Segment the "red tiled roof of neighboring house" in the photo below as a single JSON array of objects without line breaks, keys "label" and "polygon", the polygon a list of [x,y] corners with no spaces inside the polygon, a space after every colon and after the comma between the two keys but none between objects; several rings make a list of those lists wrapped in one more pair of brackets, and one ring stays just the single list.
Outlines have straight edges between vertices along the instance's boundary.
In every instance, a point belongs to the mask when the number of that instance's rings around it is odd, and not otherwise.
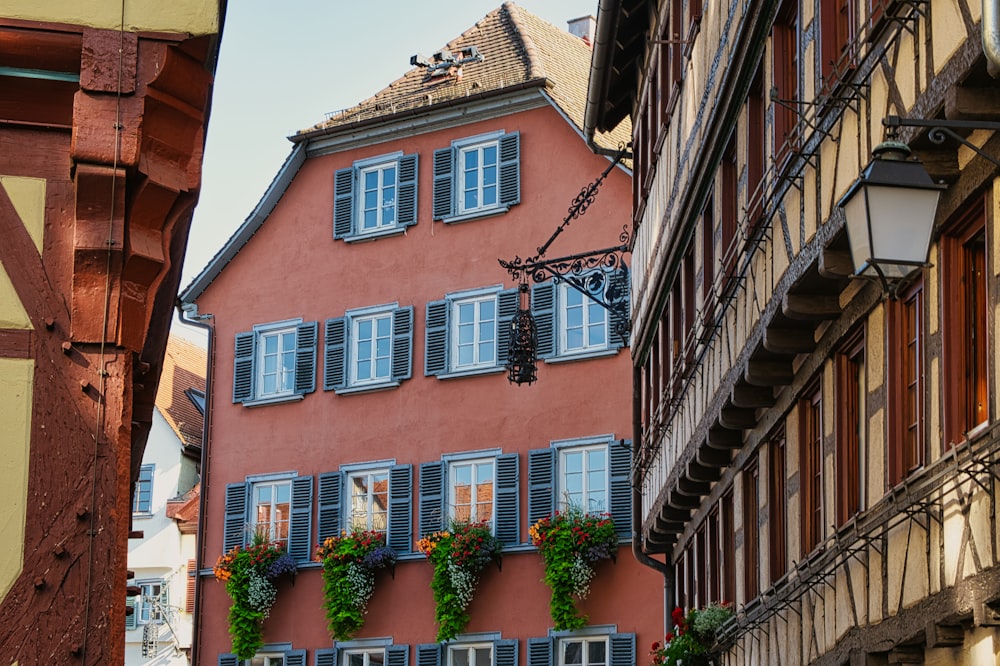
[{"label": "red tiled roof of neighboring house", "polygon": [[166,507],[166,516],[177,521],[180,532],[184,534],[191,534],[195,533],[198,521],[200,504],[200,482],[182,495],[168,500]]},{"label": "red tiled roof of neighboring house", "polygon": [[[299,133],[304,134],[322,130],[329,131],[414,110],[457,102],[463,99],[525,86],[529,84],[543,86],[552,99],[578,129],[582,131],[591,61],[591,48],[587,42],[543,20],[512,2],[505,2],[443,48],[455,53],[474,45],[485,59],[463,65],[461,76],[454,72],[440,76],[432,76],[427,69],[416,66],[380,92],[352,107],[329,114],[326,120]],[[615,148],[631,139],[631,122],[627,119],[609,133],[595,135],[595,143],[606,148]]]},{"label": "red tiled roof of neighboring house", "polygon": [[156,407],[185,447],[202,445],[203,417],[185,391],[195,390],[204,394],[207,359],[207,351],[194,343],[177,336],[171,335],[168,340],[160,381],[155,401]]}]

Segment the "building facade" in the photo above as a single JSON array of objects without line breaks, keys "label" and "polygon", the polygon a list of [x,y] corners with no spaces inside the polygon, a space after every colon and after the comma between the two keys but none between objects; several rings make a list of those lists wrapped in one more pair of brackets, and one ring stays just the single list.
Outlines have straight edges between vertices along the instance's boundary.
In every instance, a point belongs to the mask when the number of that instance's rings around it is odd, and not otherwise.
[{"label": "building facade", "polygon": [[[375,96],[291,137],[294,148],[256,210],[180,298],[187,317],[209,322],[214,332],[211,399],[196,636],[200,663],[236,664],[225,618],[232,602],[210,568],[222,554],[259,531],[286,542],[299,567],[293,584],[281,581],[253,664],[516,664],[636,664],[637,645],[650,643],[662,630],[662,577],[631,557],[631,438],[629,362],[613,316],[578,291],[550,280],[529,285],[539,325],[539,380],[532,386],[510,386],[505,371],[511,318],[519,309],[519,286],[497,262],[531,254],[562,222],[575,196],[611,164],[583,141],[582,117],[591,52],[586,42],[542,21],[513,3],[505,3],[433,56],[414,56],[411,71]],[[529,526],[567,503],[612,515],[620,538],[615,560],[601,561],[580,608],[590,619],[581,631],[554,631],[540,556],[529,540]],[[484,569],[469,607],[469,625],[454,640],[438,643],[431,567],[417,547],[417,540],[468,520],[486,522],[504,545],[501,568]],[[356,527],[384,532],[398,559],[392,573],[379,571],[362,627],[352,639],[334,641],[327,629],[320,564],[312,560],[318,543]],[[568,255],[616,244],[627,222],[630,193],[629,171],[613,166],[586,216],[554,242],[550,254]],[[595,139],[609,153],[628,138],[627,124]],[[610,272],[600,278],[624,286],[625,273]]]},{"label": "building facade", "polygon": [[133,612],[125,617],[125,665],[130,666],[149,664],[183,666],[189,665],[193,628],[196,540],[200,494],[199,479],[205,398],[205,371],[208,356],[202,347],[177,335],[171,335],[168,342],[156,400],[156,408],[132,501],[133,528],[143,536],[129,540],[128,565],[132,584],[140,593],[127,599]]},{"label": "building facade", "polygon": [[[637,478],[642,486],[642,533],[647,553],[662,553],[671,567],[669,603],[689,609],[720,601],[735,602],[736,616],[724,629],[718,647],[723,664],[998,663],[1000,579],[997,536],[998,372],[995,337],[999,262],[994,222],[998,209],[995,78],[997,3],[784,0],[722,3],[611,0],[601,3],[585,125],[591,133],[631,116],[634,129],[633,359],[639,420]],[[892,138],[909,146],[941,188],[927,265],[891,288],[855,275],[841,202],[881,142]],[[955,121],[968,123],[948,136],[932,129]]]},{"label": "building facade", "polygon": [[0,294],[0,430],[3,434],[0,546],[0,661],[6,664],[123,663],[126,608],[126,555],[130,530],[130,491],[139,473],[145,440],[153,421],[154,399],[192,211],[198,195],[202,149],[222,15],[220,2],[184,1],[163,7],[131,2],[101,3],[13,1],[5,3],[0,25]]}]

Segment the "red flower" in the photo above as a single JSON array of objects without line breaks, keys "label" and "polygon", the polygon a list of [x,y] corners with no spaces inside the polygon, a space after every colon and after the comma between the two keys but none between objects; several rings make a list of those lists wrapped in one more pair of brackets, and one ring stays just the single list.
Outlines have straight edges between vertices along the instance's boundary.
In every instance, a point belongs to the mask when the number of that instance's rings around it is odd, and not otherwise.
[{"label": "red flower", "polygon": [[668,632],[665,636],[665,642],[669,643],[673,640],[675,636],[672,632]]},{"label": "red flower", "polygon": [[661,644],[657,641],[656,641],[652,643],[651,650],[655,651],[659,649]]}]

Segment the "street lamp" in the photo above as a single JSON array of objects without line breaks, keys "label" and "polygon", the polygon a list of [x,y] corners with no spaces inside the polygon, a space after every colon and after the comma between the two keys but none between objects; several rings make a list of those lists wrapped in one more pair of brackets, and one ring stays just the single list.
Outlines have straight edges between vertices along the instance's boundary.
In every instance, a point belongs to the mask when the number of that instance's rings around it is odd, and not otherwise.
[{"label": "street lamp", "polygon": [[912,159],[909,147],[890,136],[889,140],[878,145],[873,151],[873,159],[837,204],[844,212],[855,276],[878,278],[887,294],[894,297],[900,284],[915,271],[927,265],[931,237],[940,192],[947,186],[935,184],[919,160]]}]

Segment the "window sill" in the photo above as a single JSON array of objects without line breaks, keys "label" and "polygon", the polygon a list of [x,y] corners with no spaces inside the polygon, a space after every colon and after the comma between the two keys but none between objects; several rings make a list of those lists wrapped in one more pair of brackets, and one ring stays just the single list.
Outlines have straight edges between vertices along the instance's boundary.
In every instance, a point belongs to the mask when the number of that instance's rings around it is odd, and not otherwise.
[{"label": "window sill", "polygon": [[494,208],[484,209],[443,218],[440,220],[446,224],[450,224],[463,222],[476,219],[489,217],[506,213],[509,209],[509,206],[499,206]]},{"label": "window sill", "polygon": [[406,226],[397,226],[372,232],[362,233],[357,233],[340,238],[346,243],[351,244],[365,242],[398,235],[405,235],[406,230]]},{"label": "window sill", "polygon": [[133,519],[149,519],[154,517],[154,514],[151,512],[135,512],[131,515]]},{"label": "window sill", "polygon": [[367,393],[393,389],[400,386],[400,381],[393,381],[389,382],[383,382],[345,387],[333,390],[338,395],[347,395],[361,393]]},{"label": "window sill", "polygon": [[503,372],[504,368],[501,366],[492,366],[490,367],[466,370],[458,370],[436,375],[437,378],[442,380],[451,379],[481,375],[496,374]]},{"label": "window sill", "polygon": [[287,395],[270,397],[244,401],[243,406],[247,408],[251,408],[268,405],[300,401],[304,398],[304,394],[293,394]]},{"label": "window sill", "polygon": [[607,349],[579,352],[575,352],[571,354],[564,354],[543,359],[545,363],[550,364],[566,363],[570,362],[615,356],[620,349],[616,348],[614,349]]}]

